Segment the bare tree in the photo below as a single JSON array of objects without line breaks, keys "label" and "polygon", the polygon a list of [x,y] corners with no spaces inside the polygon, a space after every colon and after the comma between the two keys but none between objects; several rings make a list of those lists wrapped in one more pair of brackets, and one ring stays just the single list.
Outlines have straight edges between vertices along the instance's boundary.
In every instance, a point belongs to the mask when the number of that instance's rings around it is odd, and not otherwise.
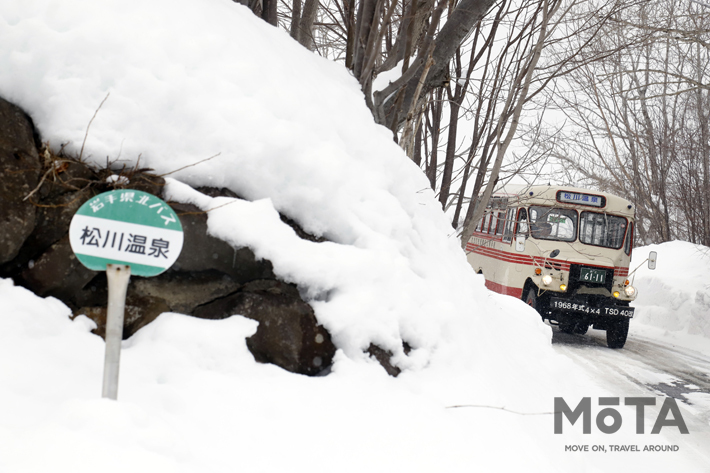
[{"label": "bare tree", "polygon": [[403,34],[400,41],[404,41],[405,56],[402,75],[382,90],[374,92],[373,112],[377,122],[389,126],[392,130],[397,130],[404,125],[408,114],[417,109],[417,102],[432,90],[446,85],[447,81],[446,74],[449,63],[458,49],[496,1],[492,0],[462,0],[455,4],[443,26],[438,30],[439,21],[444,8],[448,4],[444,0],[440,0],[438,5],[432,11],[429,20],[429,27],[419,44],[418,53],[410,62],[406,54],[415,39],[408,34]]},{"label": "bare tree", "polygon": [[676,0],[660,0],[625,5],[605,26],[604,35],[597,36],[588,46],[601,60],[581,65],[561,83],[554,97],[570,126],[555,154],[580,180],[627,197],[635,203],[638,221],[637,232],[643,242],[660,242],[679,238],[710,245],[710,209],[708,173],[710,151],[708,106],[710,99],[708,84],[710,21],[709,13],[700,6]]},{"label": "bare tree", "polygon": [[[504,157],[512,141],[515,136],[524,105],[529,99],[530,88],[536,71],[536,67],[546,43],[549,39],[551,22],[561,3],[554,0],[544,0],[540,3],[539,12],[539,26],[531,30],[537,33],[537,38],[528,37],[525,43],[531,45],[530,54],[524,54],[514,63],[518,69],[513,81],[513,89],[517,92],[508,94],[503,110],[503,115],[498,119],[495,138],[496,142],[496,155],[487,184],[477,205],[469,205],[467,215],[461,232],[462,248],[467,243],[474,231],[476,224],[483,214],[497,182]],[[534,20],[531,24],[535,24]]]},{"label": "bare tree", "polygon": [[[496,184],[509,179],[512,173],[521,173],[552,152],[548,149],[535,155],[539,145],[530,146],[524,153],[509,153],[511,144],[519,135],[539,136],[538,127],[544,107],[533,101],[559,75],[576,69],[588,59],[582,50],[589,45],[583,42],[565,48],[549,48],[563,42],[574,33],[561,33],[566,16],[576,8],[588,7],[582,28],[588,43],[599,30],[599,24],[609,20],[612,1],[603,1],[601,10],[589,0],[322,0],[309,32],[301,26],[307,8],[298,0],[283,3],[282,23],[295,39],[320,54],[345,64],[359,82],[375,120],[391,129],[394,137],[413,160],[422,166],[444,210],[452,209],[454,227],[462,226],[464,243]],[[532,126],[519,127],[535,107],[542,107]],[[374,80],[386,73],[390,83],[373,89]],[[469,205],[480,200],[480,193],[484,198],[481,206]],[[511,163],[510,156],[519,159]]]}]

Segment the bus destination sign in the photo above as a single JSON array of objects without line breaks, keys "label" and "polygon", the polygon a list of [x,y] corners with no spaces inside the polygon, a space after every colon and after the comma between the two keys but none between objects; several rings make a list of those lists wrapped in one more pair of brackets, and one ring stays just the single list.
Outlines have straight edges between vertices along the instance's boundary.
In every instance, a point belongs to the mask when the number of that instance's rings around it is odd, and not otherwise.
[{"label": "bus destination sign", "polygon": [[557,199],[559,202],[572,204],[592,206],[602,208],[606,206],[606,199],[602,196],[564,191],[558,191],[557,195]]}]

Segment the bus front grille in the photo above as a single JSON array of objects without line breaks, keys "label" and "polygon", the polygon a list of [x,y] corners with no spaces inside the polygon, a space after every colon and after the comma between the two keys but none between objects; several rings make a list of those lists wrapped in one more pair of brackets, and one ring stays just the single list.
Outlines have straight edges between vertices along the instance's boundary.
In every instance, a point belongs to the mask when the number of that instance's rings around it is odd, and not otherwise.
[{"label": "bus front grille", "polygon": [[[574,293],[581,287],[600,288],[604,288],[611,293],[613,284],[614,268],[594,267],[576,264],[572,264],[570,267],[570,272],[568,288],[569,293]],[[605,271],[604,283],[597,282],[585,281],[580,280],[580,276],[582,269],[599,270]]]}]

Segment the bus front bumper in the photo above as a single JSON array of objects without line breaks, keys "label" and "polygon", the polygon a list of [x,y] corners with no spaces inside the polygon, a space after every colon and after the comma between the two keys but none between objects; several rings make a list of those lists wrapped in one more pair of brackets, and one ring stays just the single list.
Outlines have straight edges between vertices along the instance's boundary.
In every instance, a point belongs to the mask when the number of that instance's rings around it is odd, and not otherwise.
[{"label": "bus front bumper", "polygon": [[549,300],[549,310],[555,313],[562,313],[580,315],[584,315],[595,318],[600,317],[619,317],[633,318],[635,308],[616,303],[615,299],[606,298],[605,299],[580,297],[564,298],[551,296]]}]

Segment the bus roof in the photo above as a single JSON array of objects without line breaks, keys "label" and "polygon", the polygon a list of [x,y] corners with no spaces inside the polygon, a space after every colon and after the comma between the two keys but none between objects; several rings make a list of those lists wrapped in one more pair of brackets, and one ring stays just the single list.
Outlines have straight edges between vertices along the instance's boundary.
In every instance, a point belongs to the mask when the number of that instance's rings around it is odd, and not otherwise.
[{"label": "bus roof", "polygon": [[631,202],[618,196],[604,192],[567,186],[551,186],[540,185],[524,187],[515,194],[505,193],[496,193],[491,200],[506,200],[508,205],[553,205],[557,207],[570,208],[588,207],[592,211],[608,212],[634,218],[635,208]]}]

